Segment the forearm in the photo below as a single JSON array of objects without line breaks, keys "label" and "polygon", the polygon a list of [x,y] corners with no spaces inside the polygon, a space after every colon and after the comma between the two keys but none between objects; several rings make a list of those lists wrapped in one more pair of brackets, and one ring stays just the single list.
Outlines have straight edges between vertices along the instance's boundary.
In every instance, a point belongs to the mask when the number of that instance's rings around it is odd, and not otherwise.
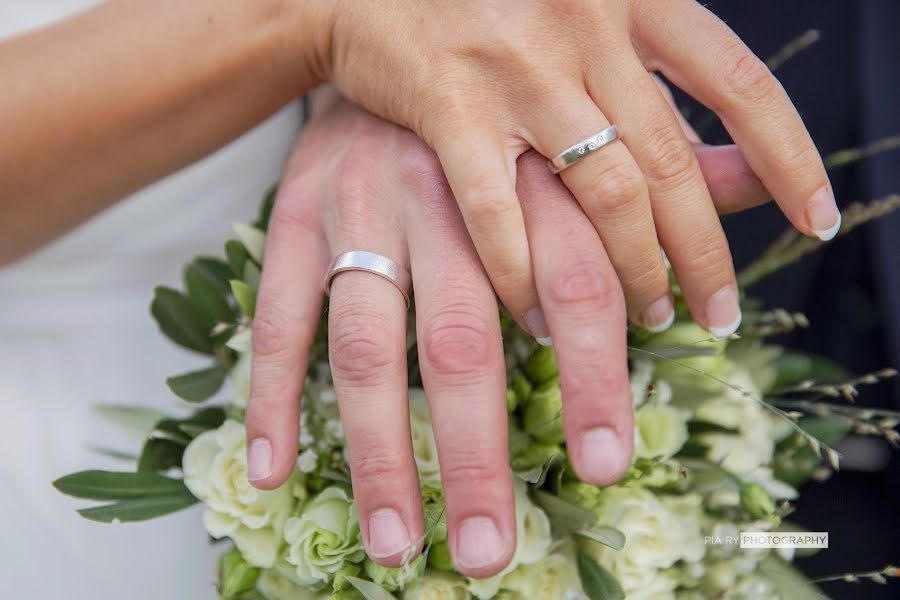
[{"label": "forearm", "polygon": [[5,88],[0,97],[0,120],[4,130],[0,140],[0,262],[7,262],[59,234],[132,191],[203,156],[232,139],[320,81],[318,62],[327,34],[327,23],[316,1],[290,0],[243,0],[224,2],[213,0],[114,0],[74,19],[0,44],[0,80]]}]

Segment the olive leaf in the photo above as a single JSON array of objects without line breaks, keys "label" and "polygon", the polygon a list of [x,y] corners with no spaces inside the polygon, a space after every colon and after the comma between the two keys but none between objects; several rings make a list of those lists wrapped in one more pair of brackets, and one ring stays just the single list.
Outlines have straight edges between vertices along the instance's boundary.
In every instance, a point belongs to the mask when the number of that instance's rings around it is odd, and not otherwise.
[{"label": "olive leaf", "polygon": [[158,324],[161,331],[172,341],[186,348],[205,354],[213,354],[213,345],[209,335],[210,331],[204,324],[204,319],[198,315],[194,306],[187,296],[180,292],[171,288],[159,285],[155,290],[151,308],[151,312]]},{"label": "olive leaf", "polygon": [[231,280],[231,289],[241,309],[249,318],[253,318],[255,313],[256,293],[253,289],[241,280]]},{"label": "olive leaf", "polygon": [[170,390],[179,397],[189,402],[201,402],[211,397],[221,389],[228,371],[219,364],[212,367],[167,378],[166,383]]},{"label": "olive leaf", "polygon": [[111,523],[115,521],[126,522],[137,522],[155,518],[181,510],[200,501],[188,492],[182,495],[153,497],[125,500],[113,504],[78,510],[77,512],[83,517],[89,520],[106,523]]},{"label": "olive leaf", "polygon": [[577,567],[584,591],[591,600],[624,600],[625,594],[621,586],[612,574],[583,552],[579,552],[577,556]]}]

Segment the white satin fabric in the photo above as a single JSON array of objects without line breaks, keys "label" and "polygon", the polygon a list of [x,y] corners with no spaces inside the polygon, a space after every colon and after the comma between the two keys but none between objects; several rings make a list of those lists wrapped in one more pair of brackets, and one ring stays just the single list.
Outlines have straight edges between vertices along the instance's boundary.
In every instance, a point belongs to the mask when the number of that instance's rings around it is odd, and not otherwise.
[{"label": "white satin fabric", "polygon": [[[203,600],[216,598],[213,586],[215,557],[220,550],[209,545],[196,508],[147,523],[105,525],[82,520],[74,509],[91,504],[67,498],[54,491],[49,482],[63,474],[89,468],[129,469],[131,465],[98,454],[97,447],[137,452],[139,441],[99,418],[90,408],[96,404],[122,404],[152,407],[170,413],[183,414],[187,408],[165,388],[164,378],[206,363],[201,357],[180,350],[161,336],[147,311],[154,286],[160,282],[178,286],[182,264],[197,253],[221,255],[221,243],[231,235],[231,222],[254,218],[261,194],[276,180],[300,125],[300,108],[293,104],[247,135],[209,158],[135,195],[34,255],[0,272],[0,598],[53,599]],[[92,3],[80,0],[3,0],[0,4],[0,38],[51,21]]]}]

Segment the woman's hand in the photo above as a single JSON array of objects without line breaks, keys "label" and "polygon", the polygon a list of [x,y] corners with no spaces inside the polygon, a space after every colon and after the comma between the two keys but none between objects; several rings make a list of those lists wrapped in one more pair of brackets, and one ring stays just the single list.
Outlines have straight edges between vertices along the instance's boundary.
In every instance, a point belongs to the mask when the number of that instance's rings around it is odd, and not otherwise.
[{"label": "woman's hand", "polygon": [[[333,257],[350,250],[367,250],[387,256],[412,272],[420,369],[431,408],[438,447],[452,553],[459,571],[476,577],[494,574],[507,563],[515,547],[514,501],[508,464],[504,360],[495,295],[470,239],[436,157],[415,135],[341,101],[318,114],[303,132],[287,168],[271,219],[254,326],[251,398],[247,414],[249,476],[258,488],[275,488],[293,471],[297,455],[299,399],[311,342],[322,311],[322,279]],[[615,273],[589,220],[558,178],[550,174],[542,157],[531,151],[519,159],[519,193],[534,260],[536,284],[554,337],[565,404],[564,423],[574,468],[585,481],[607,485],[620,477],[630,462],[633,425],[626,360],[624,298]],[[391,283],[367,272],[344,272],[333,278],[329,311],[330,362],[349,451],[354,491],[367,552],[377,561],[395,567],[421,540],[423,525],[418,483],[411,447],[407,404],[405,299]],[[757,203],[767,194],[733,147],[700,152],[718,203],[729,209]]]},{"label": "woman's hand", "polygon": [[841,220],[822,161],[793,105],[776,79],[728,27],[694,0],[452,0],[425,2],[336,2],[331,13],[331,43],[323,50],[321,68],[346,96],[382,116],[417,131],[437,153],[475,245],[498,295],[513,315],[539,339],[549,336],[547,310],[537,289],[521,199],[517,194],[516,158],[531,147],[548,158],[614,123],[622,139],[563,170],[562,177],[597,231],[583,248],[597,248],[602,240],[623,286],[631,319],[651,329],[663,329],[672,317],[671,294],[659,247],[666,251],[696,322],[724,337],[739,327],[740,313],[731,255],[690,141],[647,71],[657,71],[719,114],[752,168],[799,231],[827,239],[835,234]]}]

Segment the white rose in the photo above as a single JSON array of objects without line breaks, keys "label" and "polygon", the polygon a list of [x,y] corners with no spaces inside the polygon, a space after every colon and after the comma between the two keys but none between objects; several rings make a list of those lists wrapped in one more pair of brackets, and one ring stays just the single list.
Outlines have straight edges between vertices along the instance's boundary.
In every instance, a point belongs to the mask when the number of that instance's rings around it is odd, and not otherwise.
[{"label": "white rose", "polygon": [[419,474],[420,480],[439,480],[440,476],[437,447],[432,426],[431,418],[424,390],[420,388],[410,388],[409,395],[410,425],[414,456]]},{"label": "white rose", "polygon": [[575,559],[574,544],[568,542],[555,548],[552,553],[538,563],[527,565],[520,565],[516,570],[504,577],[501,588],[518,593],[520,597],[532,600],[588,600],[583,590]]},{"label": "white rose", "polygon": [[423,576],[417,580],[414,586],[403,593],[404,600],[466,600],[470,598],[467,588],[466,580],[458,575],[428,569]]},{"label": "white rose", "polygon": [[624,548],[618,551],[590,540],[583,540],[582,545],[589,555],[614,575],[629,595],[648,589],[659,589],[663,583],[669,584],[659,571],[671,567],[678,561],[696,562],[705,554],[701,529],[701,501],[698,495],[672,496],[656,496],[645,488],[613,486],[604,490],[599,511],[599,522],[617,528],[625,535],[626,541]]},{"label": "white rose", "polygon": [[296,567],[297,580],[303,585],[315,586],[329,582],[338,571],[348,562],[359,563],[364,560],[365,554],[360,537],[359,521],[355,506],[345,490],[338,487],[329,487],[307,502],[300,516],[289,518],[284,529],[284,537],[288,544],[287,561]]},{"label": "white rose", "polygon": [[637,457],[652,458],[669,458],[677,453],[688,439],[688,432],[687,423],[690,417],[689,411],[669,405],[651,402],[643,405],[635,412],[635,453]]},{"label": "white rose", "polygon": [[527,486],[519,479],[514,480],[517,527],[517,542],[516,549],[509,565],[496,575],[492,577],[481,579],[470,578],[470,592],[479,599],[485,599],[493,597],[502,587],[504,577],[515,570],[520,565],[526,565],[536,563],[542,560],[548,553],[552,542],[552,534],[548,517],[540,508],[531,501],[527,494]]},{"label": "white rose", "polygon": [[203,520],[208,533],[215,539],[231,537],[248,563],[265,568],[273,566],[282,544],[283,525],[297,502],[290,483],[270,491],[259,490],[250,485],[247,476],[245,430],[241,423],[227,419],[219,429],[204,432],[192,441],[185,451],[183,461],[185,484],[195,496],[206,504]]}]

